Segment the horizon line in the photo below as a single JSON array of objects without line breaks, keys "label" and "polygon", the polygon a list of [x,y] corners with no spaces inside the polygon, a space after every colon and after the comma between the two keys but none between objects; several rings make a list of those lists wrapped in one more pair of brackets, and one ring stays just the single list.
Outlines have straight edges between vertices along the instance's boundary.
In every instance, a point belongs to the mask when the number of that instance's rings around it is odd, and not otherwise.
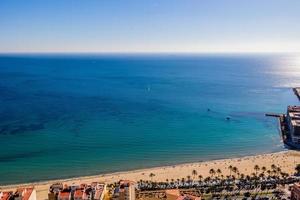
[{"label": "horizon line", "polygon": [[83,51],[64,51],[66,52],[60,51],[48,51],[50,52],[44,51],[34,51],[24,52],[26,51],[14,52],[9,51],[7,52],[0,52],[0,55],[6,55],[11,54],[9,55],[17,54],[15,55],[22,54],[29,54],[27,55],[34,54],[97,54],[99,55],[104,54],[102,55],[109,54],[300,54],[300,51],[197,51],[199,52],[192,51],[190,52],[186,51],[105,51],[93,51],[89,52]]}]

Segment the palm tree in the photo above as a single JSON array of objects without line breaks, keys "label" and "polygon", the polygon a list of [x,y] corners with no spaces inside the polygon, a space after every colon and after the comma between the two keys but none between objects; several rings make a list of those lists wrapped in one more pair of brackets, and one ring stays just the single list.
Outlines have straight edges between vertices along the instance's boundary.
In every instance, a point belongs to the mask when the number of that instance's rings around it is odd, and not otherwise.
[{"label": "palm tree", "polygon": [[208,182],[212,179],[210,177],[206,177],[204,180],[206,182]]},{"label": "palm tree", "polygon": [[277,171],[280,173],[281,172],[281,168],[279,167],[277,167]]},{"label": "palm tree", "polygon": [[189,174],[187,177],[188,182],[191,182],[191,176]]},{"label": "palm tree", "polygon": [[259,176],[262,180],[263,179],[265,175],[263,174],[265,173],[260,173]]},{"label": "palm tree", "polygon": [[203,176],[202,175],[198,175],[199,180],[201,183]]},{"label": "palm tree", "polygon": [[195,179],[196,174],[197,176],[197,172],[194,168],[194,170],[192,170],[193,179]]},{"label": "palm tree", "polygon": [[281,172],[282,172],[280,167],[277,167],[276,173],[277,175],[278,180],[280,177]]},{"label": "palm tree", "polygon": [[244,179],[245,178],[245,174],[241,173],[240,176],[241,179]]},{"label": "palm tree", "polygon": [[297,164],[295,168],[297,176],[298,175],[300,174],[300,164]]},{"label": "palm tree", "polygon": [[251,178],[249,175],[246,175],[246,179],[248,182],[252,179]]},{"label": "palm tree", "polygon": [[215,170],[214,169],[210,169],[209,172],[211,175],[212,177],[215,173]]},{"label": "palm tree", "polygon": [[230,173],[230,177],[231,175],[231,174],[233,167],[231,164],[229,167]]},{"label": "palm tree", "polygon": [[222,172],[221,169],[217,169],[216,173],[218,174],[218,178]]},{"label": "palm tree", "polygon": [[237,174],[238,179],[240,179],[240,173],[238,171]]},{"label": "palm tree", "polygon": [[235,174],[238,172],[238,168],[237,167],[233,167],[232,170]]},{"label": "palm tree", "polygon": [[149,176],[151,179],[152,182],[152,178],[156,175],[154,173],[150,173]]},{"label": "palm tree", "polygon": [[261,168],[264,174],[265,170],[266,172],[266,167],[264,166]]},{"label": "palm tree", "polygon": [[185,178],[182,178],[181,181],[184,185],[185,182]]},{"label": "palm tree", "polygon": [[277,169],[276,165],[272,164],[271,167],[272,170],[277,170]]},{"label": "palm tree", "polygon": [[257,164],[256,166],[255,164],[254,169],[256,172],[255,174],[257,175],[257,173],[260,169],[260,168]]}]

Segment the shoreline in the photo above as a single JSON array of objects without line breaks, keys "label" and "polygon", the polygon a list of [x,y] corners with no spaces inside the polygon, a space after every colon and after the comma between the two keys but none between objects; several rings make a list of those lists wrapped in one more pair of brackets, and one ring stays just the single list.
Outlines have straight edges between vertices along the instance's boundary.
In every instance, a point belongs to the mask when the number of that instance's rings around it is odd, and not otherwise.
[{"label": "shoreline", "polygon": [[121,171],[110,173],[105,173],[96,175],[76,177],[63,179],[57,179],[25,183],[4,185],[0,185],[0,190],[6,191],[10,190],[14,190],[19,187],[35,186],[39,199],[43,199],[47,198],[48,189],[51,184],[58,182],[62,182],[70,185],[72,184],[89,183],[94,181],[98,181],[108,183],[112,183],[122,179],[128,179],[133,181],[137,181],[141,179],[146,180],[150,180],[149,174],[154,173],[153,181],[164,181],[174,179],[174,180],[184,178],[192,175],[192,171],[193,169],[197,170],[198,175],[205,177],[209,177],[209,169],[213,168],[215,169],[220,168],[224,176],[230,173],[228,167],[230,165],[235,166],[239,169],[240,173],[249,174],[254,173],[254,165],[264,166],[268,168],[273,164],[282,168],[281,170],[290,174],[294,172],[295,165],[300,163],[300,152],[291,150],[284,150],[278,152],[245,156],[232,158],[221,159],[187,163],[139,169],[127,171]]},{"label": "shoreline", "polygon": [[[157,166],[141,168],[129,170],[125,170],[108,172],[100,173],[92,175],[76,176],[69,177],[63,178],[57,178],[46,180],[28,182],[7,184],[1,184],[0,182],[0,190],[2,189],[16,187],[21,186],[32,185],[47,184],[48,182],[52,182],[70,181],[82,179],[87,179],[96,178],[115,175],[131,173],[137,173],[150,170],[155,170],[163,168],[170,168],[183,166],[197,164],[202,163],[218,162],[235,159],[245,159],[253,157],[268,155],[286,153],[293,150],[284,149],[284,150],[277,151],[265,153],[250,154],[248,155],[235,156],[226,158],[211,159],[207,159],[191,162],[185,162],[174,164]],[[300,151],[299,154],[300,156]]]}]

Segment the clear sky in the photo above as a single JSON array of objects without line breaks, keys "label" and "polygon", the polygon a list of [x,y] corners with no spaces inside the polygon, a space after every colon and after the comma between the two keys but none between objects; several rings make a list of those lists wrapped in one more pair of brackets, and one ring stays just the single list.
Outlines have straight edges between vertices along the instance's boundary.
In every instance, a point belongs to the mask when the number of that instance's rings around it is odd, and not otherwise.
[{"label": "clear sky", "polygon": [[250,52],[300,52],[300,0],[0,0],[0,52]]}]

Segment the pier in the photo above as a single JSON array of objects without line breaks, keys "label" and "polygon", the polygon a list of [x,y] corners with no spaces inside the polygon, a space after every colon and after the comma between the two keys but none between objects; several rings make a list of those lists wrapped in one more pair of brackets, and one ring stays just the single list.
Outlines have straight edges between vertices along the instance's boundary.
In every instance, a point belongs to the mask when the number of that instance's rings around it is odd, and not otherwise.
[{"label": "pier", "polygon": [[293,90],[295,94],[298,98],[300,101],[300,87],[296,87],[294,88],[293,89]]},{"label": "pier", "polygon": [[284,143],[286,147],[294,149],[300,149],[300,106],[288,106],[287,109],[287,114],[267,113],[266,116],[277,117],[279,122],[279,127],[283,143]]},{"label": "pier", "polygon": [[288,135],[288,129],[286,121],[286,116],[284,114],[272,113],[266,113],[265,115],[269,117],[274,117],[278,118],[280,134],[282,139],[283,143],[287,145],[288,141],[287,143]]},{"label": "pier", "polygon": [[278,117],[278,118],[283,116],[283,114],[279,113],[280,114],[276,113],[266,113],[265,116],[274,117]]},{"label": "pier", "polygon": [[299,146],[295,145],[292,143],[290,134],[287,122],[287,119],[285,114],[267,113],[265,115],[270,117],[274,117],[278,118],[280,134],[282,139],[282,141],[286,147],[293,149],[299,149]]},{"label": "pier", "polygon": [[[283,142],[287,147],[300,150],[300,106],[294,105],[288,105],[286,114],[270,113],[266,113],[265,115],[267,116],[274,117],[278,118],[280,131],[282,138]],[[298,98],[300,102],[300,87],[294,87],[293,90],[296,96],[298,97]]]}]

